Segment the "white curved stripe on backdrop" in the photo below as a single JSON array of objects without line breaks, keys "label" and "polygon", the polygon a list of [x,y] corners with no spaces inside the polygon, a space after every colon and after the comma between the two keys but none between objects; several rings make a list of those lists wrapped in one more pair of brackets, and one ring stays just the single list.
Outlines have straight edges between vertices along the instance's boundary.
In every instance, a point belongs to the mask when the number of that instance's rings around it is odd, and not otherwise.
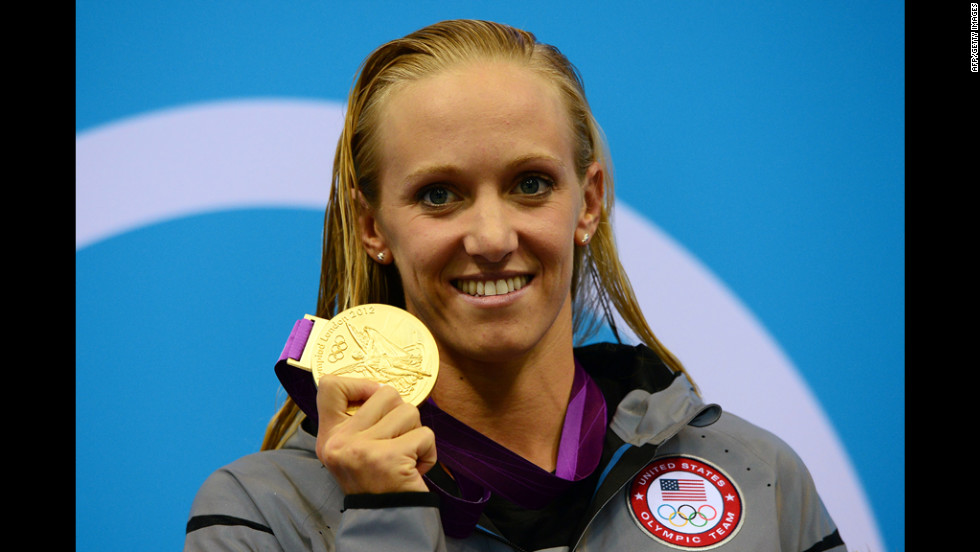
[{"label": "white curved stripe on backdrop", "polygon": [[[334,149],[342,122],[342,105],[322,101],[258,100],[200,104],[147,114],[82,133],[76,137],[76,249],[154,223],[190,215],[246,207],[293,207],[323,209],[326,201]],[[687,365],[707,399],[772,431],[792,445],[808,465],[827,506],[851,548],[863,550],[884,550],[876,523],[853,466],[826,415],[796,369],[766,331],[726,286],[680,245],[630,207],[619,202],[614,220],[620,252],[641,304],[657,334]]]},{"label": "white curved stripe on backdrop", "polygon": [[343,118],[342,105],[326,102],[256,100],[240,102],[220,102],[170,109],[132,118],[79,134],[76,140],[76,248],[81,248],[112,235],[157,222],[204,211],[250,207],[324,207],[329,189],[329,178],[336,141]]}]

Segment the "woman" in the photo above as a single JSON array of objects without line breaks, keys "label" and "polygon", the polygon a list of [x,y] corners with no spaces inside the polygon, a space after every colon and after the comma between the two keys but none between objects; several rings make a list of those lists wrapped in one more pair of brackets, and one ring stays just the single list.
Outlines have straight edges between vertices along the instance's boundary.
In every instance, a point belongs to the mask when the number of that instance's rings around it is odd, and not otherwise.
[{"label": "woman", "polygon": [[[644,319],[617,258],[609,218],[613,195],[609,160],[576,71],[558,50],[536,42],[532,34],[496,23],[447,20],[382,46],[367,59],[349,98],[345,127],[338,145],[326,222],[318,316],[327,318],[356,305],[384,303],[405,309],[426,324],[439,348],[439,375],[428,401],[415,408],[390,387],[360,379],[323,376],[313,401],[283,379],[292,396],[270,426],[263,450],[212,474],[195,501],[187,531],[187,549],[358,550],[659,550],[726,546],[732,550],[845,550],[801,460],[777,438],[701,400],[680,362],[657,341]],[[606,344],[575,349],[574,341],[605,321],[615,330],[614,308],[644,344],[636,347]]]}]

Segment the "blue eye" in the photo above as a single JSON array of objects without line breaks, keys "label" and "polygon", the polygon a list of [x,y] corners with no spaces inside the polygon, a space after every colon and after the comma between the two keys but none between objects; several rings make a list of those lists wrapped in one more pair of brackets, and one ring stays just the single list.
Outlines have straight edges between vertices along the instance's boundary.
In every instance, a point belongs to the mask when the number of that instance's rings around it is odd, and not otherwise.
[{"label": "blue eye", "polygon": [[538,176],[528,176],[522,178],[518,184],[517,191],[526,195],[537,195],[542,194],[550,190],[552,183],[544,177]]},{"label": "blue eye", "polygon": [[426,204],[438,206],[439,205],[445,205],[455,196],[451,191],[444,187],[438,186],[434,186],[424,190],[419,196],[419,199]]}]

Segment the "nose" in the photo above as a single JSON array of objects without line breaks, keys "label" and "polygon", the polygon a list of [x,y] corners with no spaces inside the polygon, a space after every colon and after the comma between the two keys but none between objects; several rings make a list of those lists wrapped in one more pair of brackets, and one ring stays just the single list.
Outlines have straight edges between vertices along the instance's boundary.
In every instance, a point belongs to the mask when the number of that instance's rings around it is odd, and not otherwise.
[{"label": "nose", "polygon": [[507,207],[504,200],[494,194],[493,198],[484,196],[477,199],[468,209],[467,230],[463,240],[464,248],[467,254],[485,262],[495,263],[505,260],[518,246],[518,236],[515,225],[514,213],[508,213]]}]

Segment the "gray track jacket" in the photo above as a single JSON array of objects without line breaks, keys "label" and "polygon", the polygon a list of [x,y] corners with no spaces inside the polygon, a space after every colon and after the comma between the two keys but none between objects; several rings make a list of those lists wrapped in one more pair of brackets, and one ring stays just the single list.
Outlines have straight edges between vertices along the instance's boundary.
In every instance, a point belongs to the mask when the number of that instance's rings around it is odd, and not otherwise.
[{"label": "gray track jacket", "polygon": [[[576,356],[604,392],[611,416],[604,457],[585,519],[567,521],[578,526],[573,545],[548,550],[653,551],[714,549],[753,552],[845,552],[845,546],[818,495],[808,471],[797,455],[780,438],[712,405],[703,404],[684,377],[673,374],[647,349],[604,344],[576,350]],[[256,550],[281,551],[499,551],[522,550],[500,534],[485,514],[474,533],[462,540],[444,536],[437,506],[394,502],[384,507],[361,507],[348,502],[314,452],[315,435],[299,429],[281,449],[248,455],[215,472],[204,483],[193,503],[187,528],[185,551]]]}]

